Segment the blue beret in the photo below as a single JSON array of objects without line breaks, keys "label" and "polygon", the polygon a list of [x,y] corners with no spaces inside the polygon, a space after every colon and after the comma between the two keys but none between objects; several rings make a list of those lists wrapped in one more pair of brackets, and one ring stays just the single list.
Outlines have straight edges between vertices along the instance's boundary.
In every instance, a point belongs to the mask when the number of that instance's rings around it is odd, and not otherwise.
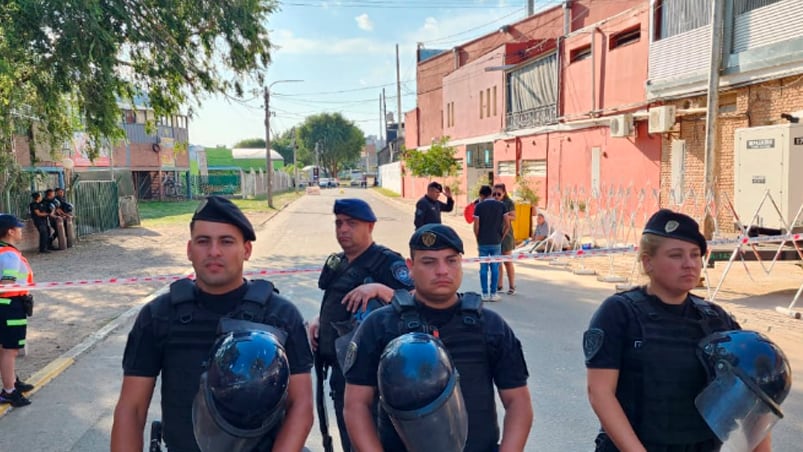
[{"label": "blue beret", "polygon": [[701,254],[705,255],[707,251],[707,243],[704,236],[700,233],[698,223],[690,217],[684,214],[672,211],[668,209],[661,209],[650,218],[645,226],[643,233],[656,235],[685,241],[697,244],[700,248]]},{"label": "blue beret", "polygon": [[353,198],[347,198],[343,199],[337,199],[334,204],[334,215],[341,214],[346,215],[355,219],[367,222],[376,222],[377,219],[373,211],[368,203],[361,199]]},{"label": "blue beret", "polygon": [[228,199],[218,196],[209,196],[200,203],[195,212],[192,218],[192,223],[197,220],[224,223],[234,225],[242,231],[243,236],[245,241],[256,241],[256,236],[252,224],[238,207]]},{"label": "blue beret", "polygon": [[451,227],[441,224],[432,223],[423,226],[417,229],[413,234],[409,243],[410,249],[415,250],[430,250],[453,249],[462,254],[464,254],[463,243],[459,236]]}]

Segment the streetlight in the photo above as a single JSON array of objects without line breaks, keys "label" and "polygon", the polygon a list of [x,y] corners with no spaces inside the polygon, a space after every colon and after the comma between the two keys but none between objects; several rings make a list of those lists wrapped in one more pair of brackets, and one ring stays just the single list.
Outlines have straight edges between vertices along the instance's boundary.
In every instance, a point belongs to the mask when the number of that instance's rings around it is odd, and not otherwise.
[{"label": "streetlight", "polygon": [[304,80],[279,80],[271,83],[264,88],[265,117],[266,137],[266,145],[267,193],[268,206],[273,209],[272,188],[272,173],[273,169],[271,151],[270,124],[270,118],[271,114],[270,109],[270,88],[277,83],[300,82]]}]

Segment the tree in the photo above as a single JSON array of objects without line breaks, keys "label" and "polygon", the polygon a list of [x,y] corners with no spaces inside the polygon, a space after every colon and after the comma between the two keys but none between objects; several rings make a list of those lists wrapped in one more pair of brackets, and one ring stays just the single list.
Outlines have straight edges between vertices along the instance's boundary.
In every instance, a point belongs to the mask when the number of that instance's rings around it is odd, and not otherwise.
[{"label": "tree", "polygon": [[252,138],[246,139],[240,141],[234,145],[234,148],[242,148],[251,149],[260,148],[264,149],[266,144],[266,143],[264,138]]},{"label": "tree", "polygon": [[457,169],[457,162],[454,157],[455,149],[445,144],[449,141],[449,137],[444,136],[430,146],[429,150],[405,150],[403,155],[405,167],[410,170],[413,175],[419,177],[438,177],[455,176]]},{"label": "tree", "polygon": [[154,0],[112,0],[85,2],[61,0],[10,0],[0,3],[0,116],[3,132],[0,151],[7,151],[10,140],[8,130],[13,118],[12,109],[24,105],[52,143],[57,147],[72,131],[71,114],[80,119],[80,125],[93,139],[89,157],[95,157],[102,139],[121,137],[119,102],[132,100],[136,96],[145,95],[155,118],[176,114],[191,103],[199,104],[202,96],[207,94],[242,95],[248,82],[262,83],[270,58],[267,19],[278,7],[276,0],[254,1],[174,0],[169,2]]},{"label": "tree", "polygon": [[[352,163],[359,159],[360,153],[365,143],[364,133],[350,121],[346,120],[340,113],[323,113],[308,117],[305,121],[297,130],[297,143],[299,147],[299,158],[305,162],[314,162],[318,161],[320,166],[326,169],[331,175],[336,176],[340,167],[347,164]],[[317,160],[316,157],[316,145],[317,147]]]},{"label": "tree", "polygon": [[293,162],[294,160],[293,141],[294,129],[289,129],[280,134],[279,136],[272,139],[271,144],[272,149],[280,153],[282,156],[285,162]]}]

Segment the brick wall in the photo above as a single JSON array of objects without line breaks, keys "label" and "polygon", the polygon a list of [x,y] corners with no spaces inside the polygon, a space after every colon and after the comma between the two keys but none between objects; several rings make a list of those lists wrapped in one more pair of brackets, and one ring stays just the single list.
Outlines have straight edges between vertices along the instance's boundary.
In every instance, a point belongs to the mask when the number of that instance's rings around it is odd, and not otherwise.
[{"label": "brick wall", "polygon": [[[733,216],[725,200],[734,198],[734,133],[739,128],[764,126],[785,123],[780,114],[803,110],[803,76],[793,76],[727,91],[720,93],[720,108],[736,105],[728,111],[720,114],[718,124],[718,148],[715,168],[716,182],[715,189],[719,197],[717,216],[720,232],[735,232]],[[674,131],[663,137],[661,163],[661,207],[677,208],[670,205],[671,171],[671,139],[686,139],[686,158],[684,164],[684,190],[687,194],[691,189],[698,198],[696,203],[689,199],[680,209],[700,219],[703,213],[705,175],[704,170],[706,128],[704,113],[680,117]],[[679,110],[706,106],[706,97],[700,96],[675,102]]]}]

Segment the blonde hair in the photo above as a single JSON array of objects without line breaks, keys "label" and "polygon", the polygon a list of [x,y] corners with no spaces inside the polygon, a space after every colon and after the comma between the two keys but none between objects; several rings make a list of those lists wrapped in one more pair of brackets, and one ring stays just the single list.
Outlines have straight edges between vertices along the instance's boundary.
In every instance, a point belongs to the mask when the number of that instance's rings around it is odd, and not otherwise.
[{"label": "blonde hair", "polygon": [[659,247],[664,243],[667,238],[654,234],[644,233],[641,237],[639,245],[638,258],[641,274],[649,276],[647,272],[645,271],[643,261],[644,257],[654,257]]}]

